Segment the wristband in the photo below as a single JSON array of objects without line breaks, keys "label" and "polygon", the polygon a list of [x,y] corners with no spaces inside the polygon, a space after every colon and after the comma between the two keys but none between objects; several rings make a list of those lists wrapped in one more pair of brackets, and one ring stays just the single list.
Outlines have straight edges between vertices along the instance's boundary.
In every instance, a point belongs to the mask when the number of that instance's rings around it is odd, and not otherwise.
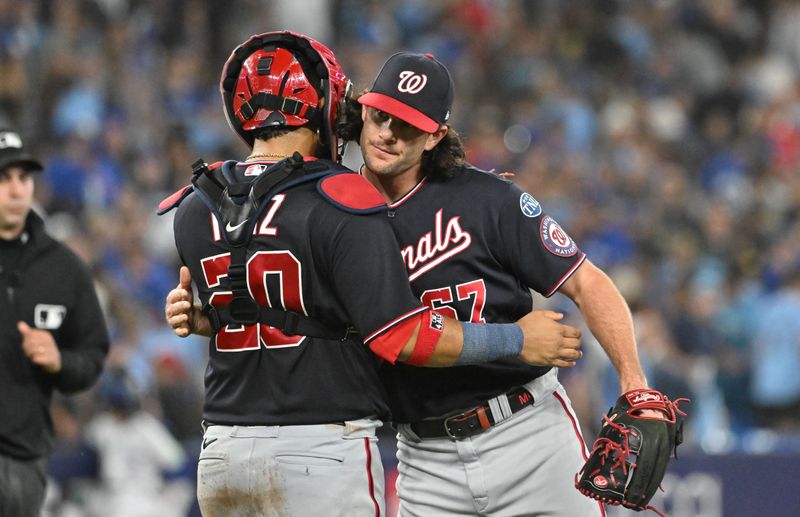
[{"label": "wristband", "polygon": [[524,340],[522,329],[516,323],[496,324],[480,324],[465,322],[461,322],[463,333],[463,345],[461,353],[454,364],[459,365],[486,363],[503,357],[517,357],[522,351]]},{"label": "wristband", "polygon": [[433,354],[443,331],[443,320],[442,316],[434,311],[425,311],[421,316],[420,328],[414,349],[404,363],[415,366],[424,366]]}]

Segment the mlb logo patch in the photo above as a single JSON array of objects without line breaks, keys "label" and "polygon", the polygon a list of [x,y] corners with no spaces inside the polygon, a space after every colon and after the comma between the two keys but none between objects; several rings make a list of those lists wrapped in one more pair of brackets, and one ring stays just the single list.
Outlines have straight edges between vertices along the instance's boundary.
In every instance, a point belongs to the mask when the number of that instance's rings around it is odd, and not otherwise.
[{"label": "mlb logo patch", "polygon": [[431,312],[430,327],[436,330],[441,331],[443,330],[443,316],[435,312]]},{"label": "mlb logo patch", "polygon": [[34,309],[34,324],[36,328],[50,330],[58,329],[62,324],[67,312],[67,308],[62,305],[37,304]]},{"label": "mlb logo patch", "polygon": [[244,172],[244,176],[258,176],[264,172],[268,166],[263,164],[254,164],[247,167]]}]

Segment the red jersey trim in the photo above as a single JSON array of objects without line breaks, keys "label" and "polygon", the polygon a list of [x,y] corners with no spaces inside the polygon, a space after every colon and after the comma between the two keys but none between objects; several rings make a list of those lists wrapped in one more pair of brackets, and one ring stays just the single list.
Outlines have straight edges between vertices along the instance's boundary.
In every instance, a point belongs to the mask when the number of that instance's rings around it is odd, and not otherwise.
[{"label": "red jersey trim", "polygon": [[553,295],[574,273],[583,263],[585,261],[586,257],[585,253],[582,252],[578,260],[556,283],[544,296],[549,297]]},{"label": "red jersey trim", "polygon": [[408,319],[400,323],[372,341],[369,346],[372,351],[381,358],[395,364],[399,355],[410,338],[423,315],[419,315],[419,317]]},{"label": "red jersey trim", "polygon": [[392,203],[388,205],[390,209],[399,207],[407,201],[427,182],[427,176],[421,179],[411,190],[399,199]]},{"label": "red jersey trim", "polygon": [[364,338],[364,343],[367,344],[381,334],[389,330],[390,328],[415,315],[431,309],[426,306],[422,306],[400,316],[389,322]]},{"label": "red jersey trim", "polygon": [[414,366],[424,366],[433,354],[440,338],[443,332],[443,328],[441,315],[436,314],[438,324],[431,321],[434,316],[434,311],[429,311],[422,314],[419,333],[418,333],[414,349],[405,361],[406,364]]}]

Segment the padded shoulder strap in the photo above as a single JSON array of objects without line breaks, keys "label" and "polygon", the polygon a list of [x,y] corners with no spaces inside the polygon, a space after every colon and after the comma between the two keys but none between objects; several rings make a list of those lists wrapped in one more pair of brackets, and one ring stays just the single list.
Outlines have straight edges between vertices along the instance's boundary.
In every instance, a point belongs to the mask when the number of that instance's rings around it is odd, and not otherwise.
[{"label": "padded shoulder strap", "polygon": [[193,191],[193,185],[187,185],[169,196],[160,202],[158,206],[157,215],[163,215],[165,214],[174,208],[178,207],[183,200]]},{"label": "padded shoulder strap", "polygon": [[204,168],[202,164],[196,164],[196,172],[192,182],[196,192],[209,208],[219,222],[222,236],[227,243],[233,246],[247,246],[258,219],[262,214],[268,202],[275,194],[284,190],[295,184],[312,179],[305,177],[302,155],[296,154],[271,166],[251,182],[233,182],[233,170],[238,162],[228,161],[222,164],[219,174]]},{"label": "padded shoulder strap", "polygon": [[[167,213],[171,210],[179,206],[184,199],[191,193],[194,191],[194,186],[191,184],[183,187],[160,202],[158,206],[157,215],[163,215]],[[213,170],[221,166],[223,162],[220,161],[207,166],[208,170]]]},{"label": "padded shoulder strap", "polygon": [[346,212],[357,214],[366,214],[384,211],[388,208],[385,200],[370,182],[362,176],[350,171],[331,174],[321,179],[317,184],[317,188],[322,196],[335,206]]}]

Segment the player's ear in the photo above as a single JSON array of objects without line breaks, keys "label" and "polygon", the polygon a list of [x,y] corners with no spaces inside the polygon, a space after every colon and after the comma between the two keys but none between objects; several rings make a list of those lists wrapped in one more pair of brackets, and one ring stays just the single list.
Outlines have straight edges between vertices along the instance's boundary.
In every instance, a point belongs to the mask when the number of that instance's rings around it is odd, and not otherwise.
[{"label": "player's ear", "polygon": [[448,127],[445,125],[442,126],[433,133],[429,134],[428,138],[425,145],[425,151],[429,151],[433,149],[446,135],[448,131]]}]

